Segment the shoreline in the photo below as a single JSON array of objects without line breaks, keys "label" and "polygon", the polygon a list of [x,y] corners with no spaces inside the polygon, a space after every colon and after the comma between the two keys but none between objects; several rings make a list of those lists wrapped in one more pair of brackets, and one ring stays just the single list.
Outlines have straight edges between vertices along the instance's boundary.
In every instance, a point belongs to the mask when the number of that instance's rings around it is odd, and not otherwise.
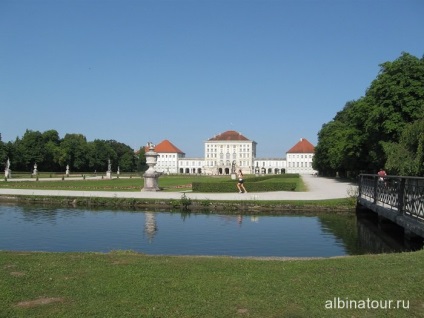
[{"label": "shoreline", "polygon": [[355,207],[348,199],[344,200],[293,201],[261,201],[205,200],[192,200],[182,196],[178,199],[156,199],[134,198],[94,197],[60,196],[20,195],[4,195],[0,194],[0,202],[4,203],[23,204],[31,204],[54,205],[76,207],[99,208],[99,207],[132,209],[136,210],[143,209],[147,209],[150,211],[161,211],[165,210],[174,211],[193,212],[216,213],[223,213],[230,214],[234,213],[255,214],[261,213],[274,214],[283,214],[301,213],[310,214],[320,212],[355,213]]}]

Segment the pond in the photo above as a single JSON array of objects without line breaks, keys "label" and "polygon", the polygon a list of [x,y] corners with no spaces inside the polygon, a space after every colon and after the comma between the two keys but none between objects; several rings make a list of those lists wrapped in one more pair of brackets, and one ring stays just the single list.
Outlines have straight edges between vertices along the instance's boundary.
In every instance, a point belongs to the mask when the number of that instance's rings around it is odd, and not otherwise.
[{"label": "pond", "polygon": [[402,236],[396,228],[389,233],[382,232],[371,219],[358,219],[356,215],[334,214],[300,215],[239,215],[161,212],[148,212],[117,210],[97,210],[58,207],[5,205],[0,205],[0,250],[67,252],[108,252],[114,250],[129,250],[152,255],[164,254],[173,255],[215,255],[269,257],[325,257],[411,250],[419,247],[405,245]]}]

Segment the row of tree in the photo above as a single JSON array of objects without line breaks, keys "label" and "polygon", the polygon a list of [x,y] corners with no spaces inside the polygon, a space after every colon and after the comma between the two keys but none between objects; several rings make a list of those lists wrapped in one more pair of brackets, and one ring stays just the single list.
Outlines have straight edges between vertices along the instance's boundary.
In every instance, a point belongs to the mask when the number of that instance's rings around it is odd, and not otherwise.
[{"label": "row of tree", "polygon": [[367,90],[365,95],[357,100],[348,102],[341,111],[337,113],[331,121],[323,125],[318,134],[318,141],[315,151],[313,167],[325,175],[334,175],[338,172],[341,176],[354,175],[361,173],[375,173],[381,168],[385,168],[390,175],[424,176],[424,57],[420,59],[407,53],[402,53],[400,57],[392,62],[386,62],[380,65],[380,72]]},{"label": "row of tree", "polygon": [[144,146],[137,153],[129,146],[114,140],[96,140],[88,142],[85,136],[81,134],[66,134],[64,138],[60,138],[57,130],[49,130],[42,133],[38,131],[26,130],[22,138],[17,137],[15,141],[4,143],[1,139],[0,134],[0,158],[2,163],[6,163],[8,157],[12,163],[10,168],[14,171],[32,171],[34,164],[37,163],[39,171],[65,172],[66,166],[69,165],[71,172],[107,171],[108,165],[110,159],[113,171],[117,171],[118,165],[121,172],[132,172],[145,170],[146,164]]}]

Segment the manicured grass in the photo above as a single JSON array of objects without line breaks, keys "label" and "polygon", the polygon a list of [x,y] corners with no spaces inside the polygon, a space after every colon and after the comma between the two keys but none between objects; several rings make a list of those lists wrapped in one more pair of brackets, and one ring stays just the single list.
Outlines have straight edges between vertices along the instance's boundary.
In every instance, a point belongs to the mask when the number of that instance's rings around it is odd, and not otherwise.
[{"label": "manicured grass", "polygon": [[[0,182],[0,188],[31,189],[64,190],[90,191],[140,191],[144,184],[144,180],[140,177],[112,179],[93,179],[87,178],[84,180],[69,177],[62,180],[55,181],[48,178],[38,179],[41,181],[15,181],[11,179],[6,182]],[[200,178],[208,178],[192,176],[188,177],[180,176],[161,176],[159,179],[159,186],[165,189],[176,191],[191,189],[191,182]]]},{"label": "manicured grass", "polygon": [[[360,256],[328,259],[283,261],[273,260],[240,259],[225,257],[185,257],[149,256],[123,251],[106,254],[86,253],[42,253],[0,252],[0,317],[7,317],[312,317],[424,317],[423,284],[424,272],[421,268],[424,261],[424,251],[410,253]],[[341,305],[347,300],[369,306],[390,301],[400,300],[399,305],[409,306],[409,309],[382,309],[378,308],[350,309],[335,309],[325,308],[336,304]]]},{"label": "manicured grass", "polygon": [[[143,178],[139,176],[130,177],[126,178],[122,177],[118,179],[90,179],[88,176],[85,180],[77,179],[74,177],[64,178],[64,180],[55,181],[48,177],[42,178],[40,177],[38,182],[35,178],[30,181],[16,181],[16,179],[10,179],[6,182],[0,182],[0,188],[29,189],[64,190],[91,191],[140,191],[144,184]],[[208,176],[171,176],[163,175],[158,180],[159,187],[166,191],[186,191],[191,189],[192,182],[207,182],[211,183],[228,182],[231,178],[227,176],[212,177]],[[304,187],[302,179],[297,176],[292,178],[276,178],[273,182],[282,182],[297,183],[300,192]]]},{"label": "manicured grass", "polygon": [[143,181],[139,178],[137,179],[116,179],[108,180],[104,179],[92,180],[66,179],[63,181],[11,181],[0,183],[0,188],[29,189],[60,190],[92,191],[140,191],[143,185]]}]

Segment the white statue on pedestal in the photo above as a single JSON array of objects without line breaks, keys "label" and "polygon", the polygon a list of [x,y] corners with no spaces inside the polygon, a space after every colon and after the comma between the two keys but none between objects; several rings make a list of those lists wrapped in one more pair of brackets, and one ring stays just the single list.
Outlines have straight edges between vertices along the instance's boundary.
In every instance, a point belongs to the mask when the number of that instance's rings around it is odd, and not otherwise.
[{"label": "white statue on pedestal", "polygon": [[160,191],[160,188],[158,186],[158,179],[161,174],[161,173],[155,171],[155,166],[157,162],[157,157],[159,156],[154,150],[155,146],[152,142],[148,142],[147,146],[149,149],[149,151],[145,153],[146,161],[147,165],[149,166],[148,170],[143,174],[144,180],[144,187],[141,191]]},{"label": "white statue on pedestal", "polygon": [[111,179],[112,178],[112,174],[111,161],[112,160],[108,159],[108,169],[106,173],[106,177],[109,179]]},{"label": "white statue on pedestal", "polygon": [[8,158],[6,163],[5,170],[5,178],[11,178],[10,162],[9,158]]}]

